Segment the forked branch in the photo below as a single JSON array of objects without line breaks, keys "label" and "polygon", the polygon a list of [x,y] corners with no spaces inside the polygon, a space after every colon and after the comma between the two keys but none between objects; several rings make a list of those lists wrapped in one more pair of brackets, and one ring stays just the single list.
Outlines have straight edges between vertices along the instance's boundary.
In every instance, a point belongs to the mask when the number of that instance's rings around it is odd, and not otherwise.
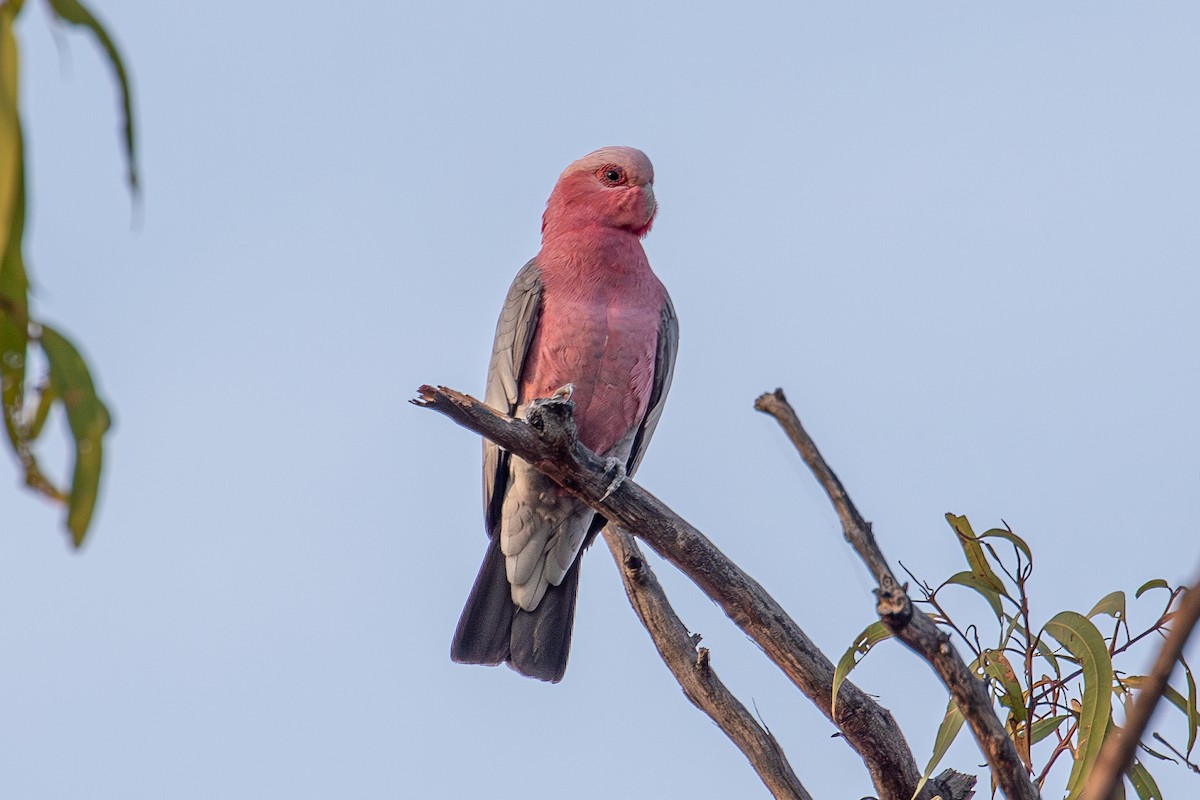
[{"label": "forked branch", "polygon": [[1010,800],[1037,800],[1039,795],[1015,747],[996,714],[986,684],[971,673],[944,632],[925,614],[914,607],[907,593],[907,586],[898,582],[877,543],[870,525],[860,514],[838,478],[826,462],[781,390],[758,397],[755,407],[778,421],[832,502],[841,521],[845,537],[869,568],[876,581],[877,612],[896,638],[926,660],[947,687],[965,718],[990,765],[997,784]]},{"label": "forked branch", "polygon": [[[534,401],[523,423],[496,411],[475,399],[445,387],[422,386],[413,404],[435,410],[519,456],[610,520],[640,538],[665,559],[681,570],[728,615],[835,725],[867,766],[880,800],[909,800],[920,778],[916,763],[893,716],[848,680],[839,690],[836,719],[832,709],[833,665],[782,608],[757,582],[731,561],[700,532],[628,478],[613,488],[613,476],[602,459],[578,443],[571,401]],[[938,781],[929,781],[918,796],[927,800],[939,794],[951,800],[965,797],[968,790],[951,791]]]}]

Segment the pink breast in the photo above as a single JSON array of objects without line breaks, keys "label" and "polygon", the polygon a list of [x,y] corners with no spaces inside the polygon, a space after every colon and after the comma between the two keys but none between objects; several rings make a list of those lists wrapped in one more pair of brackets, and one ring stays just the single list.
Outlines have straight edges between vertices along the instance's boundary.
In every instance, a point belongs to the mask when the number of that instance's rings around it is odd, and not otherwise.
[{"label": "pink breast", "polygon": [[548,396],[565,383],[574,383],[577,421],[581,440],[592,451],[603,454],[643,420],[648,407],[654,376],[657,338],[663,300],[661,285],[652,279],[650,284],[633,287],[592,286],[556,287],[549,283],[544,287],[541,321],[523,371],[521,402]]}]

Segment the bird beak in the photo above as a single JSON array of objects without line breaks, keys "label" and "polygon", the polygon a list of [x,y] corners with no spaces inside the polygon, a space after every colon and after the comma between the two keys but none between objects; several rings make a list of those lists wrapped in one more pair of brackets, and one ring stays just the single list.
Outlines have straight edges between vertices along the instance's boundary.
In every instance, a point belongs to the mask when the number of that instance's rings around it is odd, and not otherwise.
[{"label": "bird beak", "polygon": [[648,212],[647,217],[647,223],[653,218],[657,209],[655,197],[652,183],[647,183],[642,188],[643,193],[646,200]]}]

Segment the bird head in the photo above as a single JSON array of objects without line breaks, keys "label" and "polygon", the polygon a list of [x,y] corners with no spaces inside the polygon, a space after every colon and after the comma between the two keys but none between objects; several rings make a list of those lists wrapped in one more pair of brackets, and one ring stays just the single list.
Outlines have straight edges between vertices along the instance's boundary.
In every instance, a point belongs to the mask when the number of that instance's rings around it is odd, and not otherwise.
[{"label": "bird head", "polygon": [[644,153],[631,147],[607,147],[593,152],[574,162],[564,170],[550,196],[543,219],[543,237],[555,230],[568,230],[598,225],[628,231],[640,237],[649,232],[657,209],[653,188],[653,167]]}]

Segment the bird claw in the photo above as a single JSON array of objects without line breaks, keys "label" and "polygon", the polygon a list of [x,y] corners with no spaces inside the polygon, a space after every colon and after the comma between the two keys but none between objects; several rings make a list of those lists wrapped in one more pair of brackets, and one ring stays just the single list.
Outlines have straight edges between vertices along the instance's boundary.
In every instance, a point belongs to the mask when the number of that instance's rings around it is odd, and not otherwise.
[{"label": "bird claw", "polygon": [[625,480],[627,476],[626,468],[624,464],[621,460],[614,457],[608,457],[605,461],[605,474],[613,476],[600,500],[605,500],[617,490]]}]

